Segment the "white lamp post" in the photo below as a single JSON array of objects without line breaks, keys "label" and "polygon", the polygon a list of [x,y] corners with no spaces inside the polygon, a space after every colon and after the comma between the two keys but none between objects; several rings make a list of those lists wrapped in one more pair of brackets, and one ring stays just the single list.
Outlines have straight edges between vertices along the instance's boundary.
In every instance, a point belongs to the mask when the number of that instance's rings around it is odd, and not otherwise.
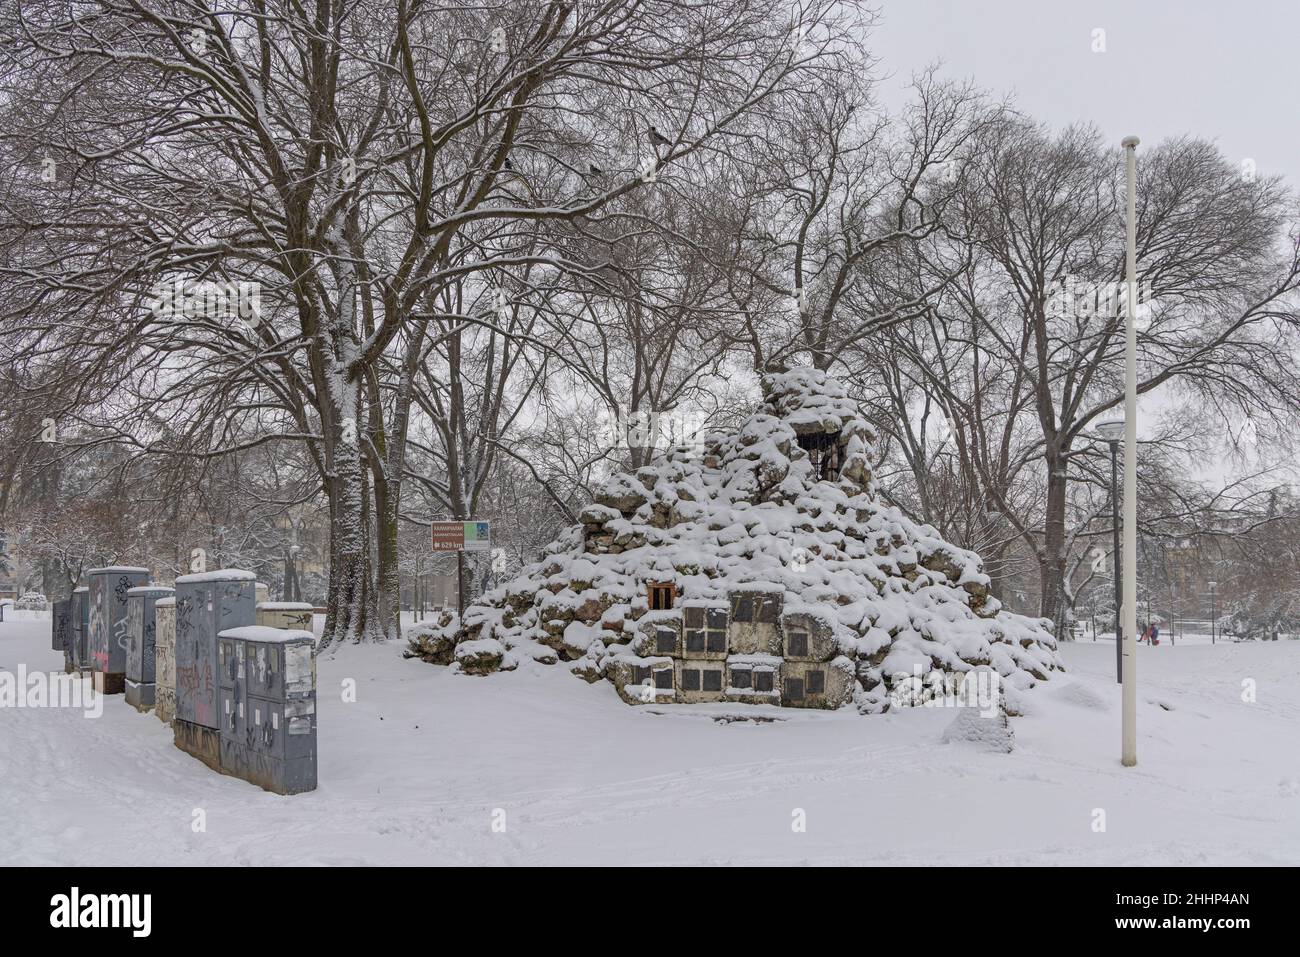
[{"label": "white lamp post", "polygon": [[1217,581],[1209,581],[1208,584],[1210,591],[1212,614],[1212,645],[1215,644],[1216,636],[1217,616],[1216,597]]},{"label": "white lamp post", "polygon": [[1136,421],[1137,412],[1136,389],[1136,316],[1137,300],[1136,275],[1136,148],[1139,143],[1138,136],[1127,136],[1122,140],[1126,161],[1127,199],[1127,245],[1126,268],[1127,290],[1125,365],[1126,369],[1125,408],[1124,497],[1124,560],[1123,615],[1124,631],[1122,709],[1122,765],[1129,767],[1137,764],[1136,729]]}]

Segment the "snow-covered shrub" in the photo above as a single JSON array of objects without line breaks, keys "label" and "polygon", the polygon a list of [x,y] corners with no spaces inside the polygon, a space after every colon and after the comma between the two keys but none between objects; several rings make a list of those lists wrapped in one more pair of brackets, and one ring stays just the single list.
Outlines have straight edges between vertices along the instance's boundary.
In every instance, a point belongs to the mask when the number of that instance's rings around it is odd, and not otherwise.
[{"label": "snow-covered shrub", "polygon": [[1284,592],[1281,596],[1250,595],[1248,600],[1240,600],[1230,604],[1225,615],[1224,632],[1239,639],[1252,640],[1277,640],[1279,636],[1300,631],[1300,595]]},{"label": "snow-covered shrub", "polygon": [[43,611],[47,609],[48,603],[45,595],[39,592],[33,591],[28,591],[21,595],[16,601],[13,606],[15,610],[24,611]]}]

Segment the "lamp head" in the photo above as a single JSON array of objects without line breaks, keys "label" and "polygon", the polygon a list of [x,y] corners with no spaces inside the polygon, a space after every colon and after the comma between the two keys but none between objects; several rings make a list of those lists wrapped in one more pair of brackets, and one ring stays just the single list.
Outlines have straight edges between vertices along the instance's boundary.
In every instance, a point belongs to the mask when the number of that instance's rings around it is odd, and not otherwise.
[{"label": "lamp head", "polygon": [[1096,422],[1093,428],[1094,433],[1103,440],[1111,443],[1120,441],[1124,437],[1126,425],[1123,419],[1113,419]]}]

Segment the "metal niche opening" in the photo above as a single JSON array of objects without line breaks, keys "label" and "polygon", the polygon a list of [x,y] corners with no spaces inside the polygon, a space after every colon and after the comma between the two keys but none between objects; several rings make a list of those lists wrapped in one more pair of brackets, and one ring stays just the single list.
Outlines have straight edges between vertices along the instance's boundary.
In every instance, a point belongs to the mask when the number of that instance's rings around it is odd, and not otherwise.
[{"label": "metal niche opening", "polygon": [[650,611],[668,610],[673,607],[676,597],[676,587],[674,583],[656,582],[647,582],[647,588],[648,606]]},{"label": "metal niche opening", "polygon": [[838,480],[841,466],[840,455],[840,431],[833,432],[814,432],[796,435],[797,444],[807,453],[815,475],[821,480],[828,481]]}]

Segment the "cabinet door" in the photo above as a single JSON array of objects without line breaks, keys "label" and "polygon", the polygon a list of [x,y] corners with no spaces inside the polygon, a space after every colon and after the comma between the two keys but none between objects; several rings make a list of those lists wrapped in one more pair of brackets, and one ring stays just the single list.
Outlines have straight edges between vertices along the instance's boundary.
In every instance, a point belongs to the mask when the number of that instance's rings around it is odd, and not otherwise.
[{"label": "cabinet door", "polygon": [[287,733],[283,702],[271,699],[256,697],[250,694],[248,698],[248,708],[250,712],[250,730],[255,740],[253,751],[275,758],[283,758],[285,754],[285,740]]}]

